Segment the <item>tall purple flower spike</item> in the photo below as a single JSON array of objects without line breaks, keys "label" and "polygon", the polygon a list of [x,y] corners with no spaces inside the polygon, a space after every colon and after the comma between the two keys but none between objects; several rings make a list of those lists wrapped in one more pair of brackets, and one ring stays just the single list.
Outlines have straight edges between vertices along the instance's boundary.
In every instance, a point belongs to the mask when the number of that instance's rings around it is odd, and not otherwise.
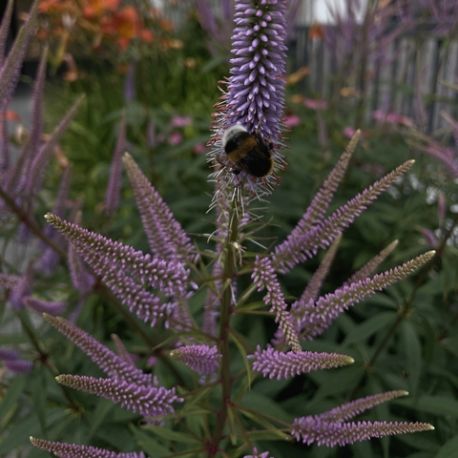
[{"label": "tall purple flower spike", "polygon": [[367,188],[336,210],[329,216],[325,219],[317,222],[314,226],[309,229],[303,230],[299,229],[299,223],[286,240],[276,247],[273,257],[273,264],[276,269],[281,272],[286,273],[298,264],[304,262],[317,254],[318,250],[327,247],[346,229],[378,198],[381,193],[386,191],[396,180],[410,169],[414,162],[412,159],[402,164],[398,167]]},{"label": "tall purple flower spike", "polygon": [[[53,213],[62,218],[66,209],[68,196],[70,187],[70,168],[68,165],[64,170],[61,177],[57,195],[53,209]],[[54,249],[41,242],[42,254],[38,262],[39,269],[46,274],[51,274],[56,267],[59,261],[59,256]],[[57,245],[62,246],[64,242],[62,235],[58,234],[52,227],[46,226],[44,230],[45,235],[54,241]]]},{"label": "tall purple flower spike", "polygon": [[284,336],[286,341],[296,353],[301,350],[299,339],[295,325],[291,316],[287,309],[287,305],[280,284],[273,268],[269,257],[257,257],[254,266],[252,276],[253,282],[259,292],[266,289],[267,293],[263,298],[266,304],[271,306],[270,310],[274,313],[276,322],[278,322],[279,328]]},{"label": "tall purple flower spike", "polygon": [[110,168],[109,180],[105,196],[105,210],[108,214],[112,214],[117,208],[119,204],[121,189],[122,160],[122,156],[126,147],[126,124],[125,113],[123,113],[119,124],[117,139]]},{"label": "tall purple flower spike", "polygon": [[250,132],[259,134],[267,142],[280,143],[281,121],[283,113],[286,69],[286,18],[287,0],[238,0],[235,6],[235,25],[232,36],[232,44],[231,73],[228,84],[227,105],[223,128],[227,128],[236,124],[241,124]]},{"label": "tall purple flower spike", "polygon": [[166,260],[192,263],[198,260],[199,256],[195,246],[160,195],[141,171],[138,166],[130,155],[126,153],[123,158],[130,182],[133,189],[137,205],[152,253],[161,257]]},{"label": "tall purple flower spike", "polygon": [[[276,180],[276,173],[286,165],[280,150],[286,74],[286,18],[287,0],[240,0],[235,3],[234,28],[231,40],[232,44],[230,75],[228,79],[227,90],[218,106],[215,114],[214,133],[211,143],[214,148],[209,152],[209,157],[215,170],[215,175],[224,174],[224,183],[233,183],[248,190],[250,195],[262,195],[270,192]],[[243,171],[237,175],[232,174],[232,168],[223,149],[222,139],[225,130],[236,125],[241,125],[250,133],[258,136],[270,148],[273,165],[273,171],[265,177],[256,178]]]},{"label": "tall purple flower spike", "polygon": [[329,447],[342,446],[374,438],[378,438],[391,435],[433,430],[432,424],[417,422],[381,421],[347,421],[357,415],[382,403],[398,397],[408,395],[406,391],[399,390],[366,397],[342,405],[322,414],[295,418],[292,424],[291,434],[298,441],[308,445],[314,444]]},{"label": "tall purple flower spike", "polygon": [[311,339],[319,335],[325,331],[340,314],[356,303],[360,302],[368,297],[392,284],[401,280],[430,261],[435,256],[435,251],[429,251],[410,260],[401,265],[395,267],[384,272],[343,286],[332,293],[327,294],[321,297],[316,301],[311,301],[307,304],[298,304],[296,310],[296,317],[300,313],[298,320],[298,326],[301,333],[301,337]]},{"label": "tall purple flower spike", "polygon": [[32,370],[33,366],[32,361],[27,360],[21,357],[17,351],[15,350],[4,348],[0,348],[0,361],[2,361],[6,368],[15,373],[19,374],[28,372]]},{"label": "tall purple flower spike", "polygon": [[137,452],[119,453],[105,449],[90,446],[71,443],[67,443],[54,441],[50,441],[38,438],[30,437],[30,441],[33,446],[51,453],[60,458],[145,458],[144,452]]},{"label": "tall purple flower spike", "polygon": [[169,389],[164,387],[139,385],[119,379],[109,379],[86,376],[70,375],[63,374],[56,377],[56,381],[61,384],[75,389],[96,395],[120,404],[123,408],[139,414],[145,417],[149,417],[153,418],[162,417],[174,413],[173,403],[182,401],[184,400],[176,395],[175,388]]},{"label": "tall purple flower spike", "polygon": [[[121,243],[111,240],[51,214],[44,215],[48,222],[68,239],[82,258],[120,300],[126,304],[130,310],[143,320],[154,326],[158,320],[169,316],[175,307],[174,299],[181,300],[186,294],[186,288],[188,281],[188,272],[181,263],[172,261],[168,262],[141,252]],[[150,292],[152,288],[157,289],[164,297],[164,299]]]},{"label": "tall purple flower spike", "polygon": [[[33,4],[29,12],[27,20],[24,25],[19,31],[18,35],[10,51],[7,56],[3,61],[3,65],[0,69],[0,103],[10,100],[15,87],[19,79],[20,71],[29,41],[35,30],[36,26],[38,7],[38,0],[36,0]],[[2,40],[5,36],[5,40],[0,44],[4,50],[10,15],[8,13],[5,17],[5,29],[2,28]],[[12,7],[13,1],[10,0],[6,11],[8,12]]]},{"label": "tall purple flower spike", "polygon": [[60,332],[76,345],[109,377],[115,379],[120,379],[132,383],[145,386],[154,385],[154,379],[152,375],[144,373],[139,369],[127,362],[93,337],[65,319],[60,317],[55,317],[45,314],[44,318]]},{"label": "tall purple flower spike", "polygon": [[354,359],[346,355],[334,353],[322,353],[306,351],[288,352],[282,352],[275,350],[271,347],[263,350],[258,346],[257,350],[250,358],[253,362],[253,370],[261,374],[267,378],[279,380],[288,379],[301,374],[304,374],[319,370],[334,368],[354,363]]}]

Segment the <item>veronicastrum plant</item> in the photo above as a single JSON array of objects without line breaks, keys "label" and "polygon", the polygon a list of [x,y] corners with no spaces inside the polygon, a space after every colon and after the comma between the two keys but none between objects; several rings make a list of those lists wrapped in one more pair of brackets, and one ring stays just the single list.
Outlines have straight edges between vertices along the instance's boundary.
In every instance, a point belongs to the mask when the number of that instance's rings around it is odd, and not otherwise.
[{"label": "veronicastrum plant", "polygon": [[[320,294],[322,284],[331,266],[343,233],[360,214],[409,170],[414,161],[407,161],[335,210],[329,210],[334,195],[347,169],[359,139],[357,133],[317,192],[300,220],[286,239],[267,249],[260,241],[265,222],[258,205],[273,191],[286,162],[283,156],[282,125],[286,63],[286,0],[238,0],[235,5],[231,68],[226,90],[216,110],[209,157],[215,189],[211,207],[216,217],[215,231],[208,237],[208,246],[203,247],[187,234],[156,190],[128,153],[122,158],[135,198],[150,250],[146,253],[87,229],[54,213],[47,213],[46,219],[50,226],[68,240],[70,248],[67,258],[77,285],[85,284],[83,274],[90,274],[74,264],[81,259],[104,292],[149,326],[151,335],[164,336],[163,341],[149,351],[164,362],[168,377],[141,370],[136,364],[134,350],[130,351],[115,337],[116,352],[66,318],[45,314],[44,319],[54,328],[81,349],[105,374],[97,377],[81,374],[61,374],[56,377],[57,384],[107,399],[138,415],[145,427],[163,436],[170,445],[164,456],[198,456],[271,457],[260,445],[267,440],[293,441],[306,445],[342,446],[373,438],[435,429],[428,423],[400,421],[360,420],[354,418],[384,402],[409,394],[401,388],[357,398],[313,415],[303,405],[303,415],[289,418],[276,417],[246,401],[264,378],[275,383],[313,372],[333,369],[354,363],[352,356],[333,352],[317,352],[309,349],[309,342],[323,334],[343,312],[377,292],[404,278],[430,261],[436,253],[426,252],[393,268],[376,273],[378,267],[397,245],[392,243],[332,293]],[[222,145],[224,132],[237,123],[269,145],[273,164],[272,172],[262,179],[254,177],[244,170],[235,175]],[[31,437],[34,446],[65,458],[106,457],[144,457],[144,452],[117,452],[89,445]],[[290,300],[280,282],[280,275],[288,275],[294,268],[316,256],[321,249],[327,250],[319,266],[298,298]],[[251,341],[244,320],[270,318],[276,329],[265,340]],[[114,164],[114,179],[119,180],[119,166]],[[109,187],[116,190],[119,184],[111,182]]]}]

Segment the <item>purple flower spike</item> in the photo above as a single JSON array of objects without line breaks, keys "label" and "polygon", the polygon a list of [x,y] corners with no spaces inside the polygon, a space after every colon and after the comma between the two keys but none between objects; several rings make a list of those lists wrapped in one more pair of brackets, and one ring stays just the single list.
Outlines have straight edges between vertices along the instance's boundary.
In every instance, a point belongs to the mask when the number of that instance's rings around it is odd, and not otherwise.
[{"label": "purple flower spike", "polygon": [[221,357],[217,347],[203,344],[194,344],[192,345],[182,346],[172,351],[171,356],[180,360],[191,369],[201,375],[207,376],[217,372],[219,368]]},{"label": "purple flower spike", "polygon": [[29,296],[29,297],[24,298],[23,303],[28,307],[40,313],[47,313],[51,315],[58,315],[62,313],[65,309],[67,304],[61,301],[49,301],[43,300]]},{"label": "purple flower spike", "polygon": [[[62,217],[66,208],[70,185],[70,168],[68,165],[64,170],[62,174],[56,199],[52,212],[58,216]],[[39,260],[38,265],[39,269],[46,274],[50,274],[53,272],[60,260],[59,256],[54,249],[43,243],[41,243],[43,252]],[[59,234],[50,226],[46,226],[44,230],[46,236],[54,240],[57,245],[62,246],[64,243],[63,237]]]},{"label": "purple flower spike", "polygon": [[[21,28],[13,45],[7,57],[3,60],[3,64],[0,69],[0,102],[9,101],[13,92],[20,75],[20,71],[30,39],[36,27],[38,5],[39,1],[35,1],[32,6],[26,22]],[[4,22],[2,22],[2,35],[7,33],[10,17],[10,13],[7,13]],[[12,8],[12,1],[7,7],[7,11]],[[1,43],[2,49],[6,43]],[[3,29],[3,24],[6,27]]]},{"label": "purple flower spike", "polygon": [[48,140],[38,150],[32,161],[30,170],[33,171],[28,178],[25,188],[26,195],[31,195],[39,190],[41,186],[45,168],[49,160],[51,154],[66,130],[75,116],[85,97],[81,95],[69,109],[50,135]]},{"label": "purple flower spike", "polygon": [[12,350],[4,348],[0,348],[0,361],[4,361],[3,362],[6,368],[12,372],[19,374],[26,373],[31,371],[33,367],[33,363],[31,361],[23,359],[16,350]]},{"label": "purple flower spike", "polygon": [[259,134],[265,141],[278,144],[280,139],[284,101],[286,62],[286,14],[287,2],[276,0],[238,0],[235,5],[235,26],[232,36],[232,43],[231,74],[229,78],[227,100],[227,113],[225,118],[224,129],[240,123],[250,132]]},{"label": "purple flower spike", "polygon": [[131,364],[127,362],[121,357],[117,355],[104,345],[90,335],[68,321],[60,317],[54,317],[45,314],[44,318],[60,332],[76,345],[108,376],[115,379],[120,379],[130,383],[147,386],[154,384],[153,375],[144,373]]},{"label": "purple flower spike", "polygon": [[310,339],[324,332],[338,316],[354,304],[360,302],[366,298],[413,273],[431,260],[435,256],[435,251],[429,251],[387,271],[359,281],[345,285],[333,292],[319,298],[315,303],[311,302],[303,307],[301,311],[302,316],[299,318],[302,337]]},{"label": "purple flower spike", "polygon": [[110,168],[110,175],[105,197],[105,210],[108,214],[112,214],[117,208],[119,204],[121,188],[122,160],[122,154],[124,153],[126,146],[126,125],[125,114],[123,113],[120,122],[116,146],[113,153],[113,157]]},{"label": "purple flower spike", "polygon": [[319,370],[334,368],[354,363],[354,359],[346,355],[331,353],[320,353],[307,351],[289,352],[282,352],[274,350],[271,346],[264,350],[258,346],[256,352],[249,357],[253,360],[253,370],[261,374],[266,378],[279,380],[288,379],[301,374],[304,374]]},{"label": "purple flower spike", "polygon": [[5,55],[8,35],[12,17],[14,0],[8,0],[6,8],[4,11],[0,27],[0,68],[2,68]]},{"label": "purple flower spike", "polygon": [[365,265],[352,275],[352,276],[346,283],[346,284],[355,282],[363,279],[375,272],[378,266],[392,253],[399,243],[398,240],[395,240],[387,246],[365,264]]},{"label": "purple flower spike", "polygon": [[296,440],[305,444],[310,445],[314,444],[328,447],[343,446],[366,440],[393,435],[433,430],[433,426],[427,423],[370,421],[348,422],[331,422],[324,420],[319,417],[310,416],[308,417],[302,417],[294,420],[291,433]]},{"label": "purple flower spike", "polygon": [[409,395],[408,391],[402,390],[394,390],[365,397],[343,404],[329,411],[320,414],[320,418],[322,418],[331,421],[342,421],[350,419],[385,402],[401,397]]},{"label": "purple flower spike", "polygon": [[133,313],[137,314],[140,318],[154,326],[158,320],[168,315],[175,306],[150,292],[151,287],[157,289],[164,295],[171,298],[181,298],[185,296],[188,279],[188,272],[181,263],[174,261],[169,262],[145,254],[119,242],[114,241],[69,222],[63,220],[52,214],[47,214],[44,218],[68,239],[82,258],[121,301],[125,303]]},{"label": "purple flower spike", "polygon": [[323,221],[318,222],[315,226],[305,232],[299,231],[296,232],[297,226],[293,231],[289,237],[281,244],[276,249],[273,258],[273,263],[276,269],[282,273],[286,273],[298,264],[304,262],[316,255],[319,248],[323,249],[327,247],[347,228],[378,198],[381,193],[386,191],[397,179],[409,170],[415,161],[409,160],[402,164],[391,172],[367,188],[336,210],[328,217]]},{"label": "purple flower spike", "polygon": [[[82,297],[86,296],[90,292],[93,287],[95,282],[95,278],[91,274],[86,268],[83,263],[80,257],[71,243],[68,243],[67,258],[68,266],[72,283],[75,289],[79,292]],[[81,219],[81,212],[78,212],[76,217],[75,222],[79,223]]]},{"label": "purple flower spike", "polygon": [[0,273],[0,288],[3,288],[9,290],[13,288],[17,283],[19,281],[21,277],[14,275]]},{"label": "purple flower spike", "polygon": [[155,254],[167,260],[195,262],[199,257],[196,248],[160,195],[141,171],[133,159],[129,154],[125,154],[123,159],[129,178],[132,187],[134,191],[136,201],[151,250]]},{"label": "purple flower spike", "polygon": [[353,136],[340,158],[318,191],[304,214],[286,240],[275,249],[274,266],[280,265],[286,263],[281,259],[289,255],[289,244],[293,244],[295,240],[308,231],[319,222],[322,221],[328,208],[331,203],[335,193],[345,174],[352,156],[356,148],[362,133],[358,130]]},{"label": "purple flower spike", "polygon": [[170,389],[156,386],[146,386],[138,385],[121,380],[97,378],[88,376],[68,375],[61,375],[56,377],[56,381],[61,384],[72,388],[99,396],[120,404],[123,408],[147,417],[162,417],[166,415],[174,413],[173,402],[182,402],[183,400],[176,395],[174,388]]},{"label": "purple flower spike", "polygon": [[29,295],[31,291],[32,277],[32,270],[30,265],[26,270],[26,271],[19,279],[11,290],[8,300],[15,309],[21,309],[24,305],[23,300],[25,296]]},{"label": "purple flower spike", "polygon": [[322,260],[319,267],[313,275],[298,301],[292,305],[292,309],[294,310],[299,307],[300,309],[300,304],[308,304],[310,300],[315,300],[317,297],[321,288],[322,284],[328,273],[333,261],[341,239],[341,236],[338,236],[325,255]]},{"label": "purple flower spike", "polygon": [[259,452],[257,448],[253,448],[252,453],[251,455],[246,455],[242,458],[273,458],[268,451],[264,452]]},{"label": "purple flower spike", "polygon": [[270,258],[266,257],[257,257],[255,263],[252,276],[253,281],[258,291],[267,290],[267,293],[264,298],[265,303],[271,307],[271,312],[275,314],[275,321],[279,323],[279,328],[285,337],[286,341],[294,351],[300,351],[301,349],[296,329],[291,316],[287,310],[287,305],[279,282],[271,263]]},{"label": "purple flower spike", "polygon": [[51,453],[60,458],[145,458],[144,452],[137,452],[119,453],[96,447],[77,444],[52,441],[31,437],[30,440],[33,446]]}]

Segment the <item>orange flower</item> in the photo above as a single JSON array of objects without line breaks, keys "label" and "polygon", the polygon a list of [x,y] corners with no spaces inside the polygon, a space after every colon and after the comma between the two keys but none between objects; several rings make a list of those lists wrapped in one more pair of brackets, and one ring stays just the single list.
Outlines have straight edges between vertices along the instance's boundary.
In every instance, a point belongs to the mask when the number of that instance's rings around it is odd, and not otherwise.
[{"label": "orange flower", "polygon": [[102,15],[107,12],[112,12],[116,11],[119,6],[121,0],[86,0],[83,9],[83,13],[86,18],[94,18]]},{"label": "orange flower", "polygon": [[74,6],[71,1],[65,0],[40,0],[38,8],[41,13],[50,13],[48,14],[56,13],[60,14],[74,9]]},{"label": "orange flower", "polygon": [[7,121],[11,121],[15,122],[20,121],[21,118],[17,112],[10,110],[8,110],[0,114],[0,121],[6,120]]},{"label": "orange flower", "polygon": [[137,10],[132,6],[126,6],[102,22],[102,31],[106,34],[116,38],[119,45],[122,49],[126,49],[127,47],[133,39],[138,38],[146,42],[151,42],[154,37],[151,31],[143,27],[143,24]]}]

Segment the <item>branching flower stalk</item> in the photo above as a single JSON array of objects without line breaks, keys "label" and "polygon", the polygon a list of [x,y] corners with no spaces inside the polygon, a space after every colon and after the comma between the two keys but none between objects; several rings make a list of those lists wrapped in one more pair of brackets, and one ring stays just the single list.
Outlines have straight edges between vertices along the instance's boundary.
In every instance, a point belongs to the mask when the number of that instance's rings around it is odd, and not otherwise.
[{"label": "branching flower stalk", "polygon": [[[170,416],[177,434],[188,433],[188,423],[182,420],[195,406],[204,418],[202,431],[192,430],[189,438],[200,445],[199,452],[211,458],[225,454],[267,458],[271,453],[259,449],[252,437],[260,424],[264,434],[309,445],[316,444],[331,447],[389,435],[431,430],[429,423],[390,421],[354,421],[353,417],[384,402],[407,394],[402,390],[367,396],[316,415],[279,419],[262,410],[244,408],[243,403],[257,387],[257,377],[282,380],[320,370],[335,370],[354,361],[350,355],[305,350],[306,341],[324,333],[341,314],[373,294],[404,278],[430,261],[434,254],[427,252],[379,274],[373,272],[393,246],[388,248],[334,292],[320,296],[320,290],[338,249],[338,242],[346,228],[414,164],[406,162],[328,215],[328,210],[358,142],[358,132],[290,235],[270,251],[255,243],[257,252],[248,251],[247,241],[256,234],[253,201],[271,192],[284,163],[281,152],[286,58],[286,0],[238,0],[235,4],[231,67],[227,90],[216,113],[210,160],[214,170],[216,227],[209,261],[186,232],[131,156],[125,155],[123,160],[134,194],[149,245],[147,253],[88,229],[59,215],[47,213],[45,219],[71,246],[71,257],[77,255],[95,279],[94,288],[114,301],[131,324],[138,318],[151,327],[163,326],[166,337],[160,344],[162,354],[169,355],[191,373],[184,384],[174,365],[165,366],[168,377],[144,371],[125,356],[129,351],[121,346],[121,356],[68,320],[47,314],[44,319],[81,349],[103,372],[103,377],[86,374],[60,374],[55,379],[60,385],[107,399],[134,413],[136,422],[154,431],[154,425]],[[223,142],[227,129],[240,125],[246,135],[268,149],[273,168],[266,175],[256,176],[247,168],[237,169],[227,154]],[[239,332],[234,316],[241,305],[251,300],[263,312],[273,317],[278,327],[273,346],[267,342],[248,342]],[[31,438],[34,446],[66,458],[93,456],[112,458],[141,458],[142,452],[116,452],[87,445]],[[317,272],[292,304],[278,277],[330,246]],[[0,194],[8,207],[33,228],[36,235],[66,259],[67,252],[51,240],[16,201],[16,196],[0,188]],[[58,139],[74,114],[75,105],[58,125],[50,139],[37,149],[32,161],[41,171]],[[28,292],[17,296],[35,310],[55,311],[59,304],[38,300]],[[8,97],[17,72],[17,62],[11,67],[0,71],[0,88]],[[215,303],[201,308],[202,316],[191,316],[196,304],[210,281],[208,300]],[[147,343],[147,351],[156,346],[155,336],[137,324],[133,326]],[[5,272],[2,276],[4,285],[19,289],[22,279]],[[185,442],[169,448],[175,456],[194,454]],[[118,193],[120,156],[118,151],[112,188]],[[26,188],[37,192],[41,185],[41,175]],[[42,356],[46,356],[37,337],[32,333],[31,338]],[[249,283],[243,293],[238,292],[241,283]],[[22,47],[18,46],[11,51],[22,56]],[[205,281],[197,274],[208,268]],[[17,312],[28,324],[24,309]],[[79,269],[72,259],[75,278]],[[4,359],[12,355],[4,351]]]}]

